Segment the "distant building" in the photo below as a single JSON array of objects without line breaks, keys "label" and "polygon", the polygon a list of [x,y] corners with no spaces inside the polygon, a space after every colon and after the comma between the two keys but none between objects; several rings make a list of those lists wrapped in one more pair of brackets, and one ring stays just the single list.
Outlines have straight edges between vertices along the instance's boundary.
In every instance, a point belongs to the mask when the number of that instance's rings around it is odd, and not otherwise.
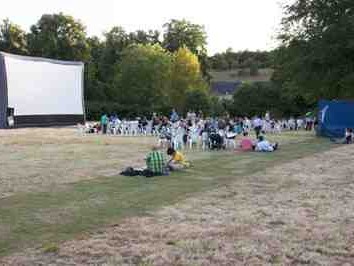
[{"label": "distant building", "polygon": [[217,96],[221,98],[231,99],[234,93],[235,93],[242,83],[241,81],[218,81],[216,82],[212,82],[211,85],[212,93]]}]

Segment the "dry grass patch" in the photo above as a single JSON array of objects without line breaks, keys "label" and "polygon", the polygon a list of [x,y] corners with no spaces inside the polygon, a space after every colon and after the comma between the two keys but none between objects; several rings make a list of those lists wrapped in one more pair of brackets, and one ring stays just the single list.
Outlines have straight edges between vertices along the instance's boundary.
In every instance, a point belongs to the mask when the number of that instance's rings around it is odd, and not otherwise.
[{"label": "dry grass patch", "polygon": [[[127,166],[140,166],[144,163],[142,159],[150,148],[152,144],[156,143],[156,139],[151,137],[125,137],[94,135],[80,136],[75,128],[29,128],[31,129],[0,130],[0,147],[2,151],[0,155],[1,166],[0,179],[0,199],[19,193],[29,192],[50,191],[61,189],[65,189],[65,185],[78,182],[117,175],[121,169]],[[287,133],[268,137],[273,141],[278,141],[281,145],[288,144],[293,144],[314,138],[309,134],[301,132],[295,134]],[[213,155],[208,152],[191,151],[186,150],[189,159],[198,160],[210,159]]]},{"label": "dry grass patch", "polygon": [[22,192],[50,191],[54,189],[58,189],[59,185],[73,183],[84,180],[117,175],[123,167],[138,162],[156,140],[152,138],[111,137],[98,135],[86,136],[79,136],[75,128],[44,128],[42,129],[34,129],[0,130],[0,147],[2,151],[0,158],[1,163],[0,184],[0,199],[6,197]]},{"label": "dry grass patch", "polygon": [[350,265],[354,260],[354,191],[354,165],[342,163],[354,156],[351,145],[284,164],[237,180],[228,185],[199,195],[152,213],[148,216],[128,218],[121,222],[99,231],[89,236],[63,243],[56,254],[47,254],[40,250],[29,250],[4,259],[3,264],[20,265],[54,264],[60,265],[226,265]]}]

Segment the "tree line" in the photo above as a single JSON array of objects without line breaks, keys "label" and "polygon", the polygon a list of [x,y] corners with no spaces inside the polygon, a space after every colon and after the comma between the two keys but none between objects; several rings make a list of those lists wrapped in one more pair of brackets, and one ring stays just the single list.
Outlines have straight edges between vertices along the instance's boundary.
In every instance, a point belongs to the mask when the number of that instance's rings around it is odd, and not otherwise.
[{"label": "tree line", "polygon": [[354,100],[354,1],[350,0],[297,0],[290,4],[285,6],[279,37],[280,46],[271,52],[271,62],[274,72],[271,83],[245,84],[235,94],[231,106],[236,113],[256,114],[264,110],[270,110],[279,115],[302,115],[308,110],[315,110],[319,99],[339,100],[343,99]]},{"label": "tree line", "polygon": [[[292,4],[284,7],[284,14],[281,31],[278,37],[281,45],[272,52],[234,52],[230,49],[210,57],[207,56],[207,36],[203,26],[184,20],[171,20],[163,26],[163,33],[155,30],[127,32],[121,27],[117,26],[104,33],[103,38],[88,36],[84,25],[73,17],[62,14],[44,15],[26,32],[7,19],[0,24],[0,50],[17,54],[46,57],[64,60],[79,60],[86,63],[85,80],[85,98],[89,118],[95,118],[102,112],[116,112],[128,116],[147,114],[153,111],[167,113],[173,106],[180,112],[185,112],[189,109],[202,109],[203,113],[218,114],[227,112],[240,115],[251,115],[270,110],[280,116],[300,115],[315,107],[318,99],[353,99],[354,92],[354,2],[350,0],[297,0]],[[219,100],[210,93],[210,70],[227,70],[245,68],[253,69],[264,68],[275,69],[271,82],[244,84],[236,92],[232,100]]]},{"label": "tree line", "polygon": [[127,32],[121,27],[115,27],[104,33],[103,39],[87,36],[85,26],[79,21],[70,16],[61,14],[43,15],[36,24],[32,25],[28,33],[24,31],[18,26],[8,20],[4,20],[0,27],[0,50],[11,53],[63,60],[76,60],[85,62],[85,97],[87,110],[89,118],[96,118],[103,112],[116,112],[126,116],[132,116],[151,113],[152,111],[165,113],[173,107],[182,112],[194,107],[196,98],[200,107],[210,106],[210,94],[208,82],[207,63],[206,34],[203,26],[183,20],[171,20],[163,26],[165,32],[161,33],[155,30],[145,31]]},{"label": "tree line", "polygon": [[250,69],[250,75],[256,75],[259,69],[269,68],[273,68],[273,59],[272,55],[273,55],[272,51],[268,52],[269,51],[245,51],[235,52],[230,48],[225,51],[226,52],[217,53],[209,58],[209,65],[212,70],[221,71],[235,70],[236,69],[241,71],[244,69]]}]

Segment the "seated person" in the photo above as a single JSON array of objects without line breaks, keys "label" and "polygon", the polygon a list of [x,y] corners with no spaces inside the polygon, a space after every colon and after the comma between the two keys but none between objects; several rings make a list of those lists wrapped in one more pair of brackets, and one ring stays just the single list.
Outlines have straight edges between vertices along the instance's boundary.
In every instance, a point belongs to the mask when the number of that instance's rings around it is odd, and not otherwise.
[{"label": "seated person", "polygon": [[243,135],[243,137],[240,143],[241,150],[244,151],[253,151],[255,148],[255,146],[253,142],[248,136],[248,132],[244,132]]},{"label": "seated person", "polygon": [[168,163],[168,166],[171,171],[176,171],[184,169],[190,166],[188,162],[186,160],[184,156],[181,152],[175,150],[174,148],[170,147],[169,149],[168,147],[167,154],[172,157]]},{"label": "seated person", "polygon": [[145,160],[146,160],[147,169],[154,175],[164,175],[168,174],[167,166],[167,162],[165,156],[159,149],[159,147],[155,146],[152,149],[152,150],[147,156]]},{"label": "seated person", "polygon": [[259,136],[258,138],[258,142],[255,147],[255,151],[262,152],[272,152],[278,149],[278,143],[272,144],[269,143],[263,136]]}]

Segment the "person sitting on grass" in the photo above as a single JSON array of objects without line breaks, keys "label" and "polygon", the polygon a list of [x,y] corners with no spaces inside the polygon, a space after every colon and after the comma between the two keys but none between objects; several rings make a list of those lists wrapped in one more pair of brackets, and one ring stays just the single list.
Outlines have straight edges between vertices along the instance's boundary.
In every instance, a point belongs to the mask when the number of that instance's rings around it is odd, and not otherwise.
[{"label": "person sitting on grass", "polygon": [[186,160],[184,155],[180,152],[175,150],[174,148],[170,147],[169,149],[168,147],[167,153],[171,158],[169,162],[168,161],[168,166],[171,171],[177,171],[185,169],[189,167],[190,165]]},{"label": "person sitting on grass", "polygon": [[164,154],[159,149],[159,147],[155,146],[154,145],[151,152],[147,155],[145,159],[147,168],[147,170],[151,172],[151,174],[155,176],[166,175],[168,174],[167,163],[167,161]]},{"label": "person sitting on grass", "polygon": [[252,140],[248,136],[248,132],[244,132],[243,135],[243,137],[241,141],[240,142],[240,147],[242,151],[253,151],[255,148],[255,146]]},{"label": "person sitting on grass", "polygon": [[278,143],[272,144],[267,141],[263,136],[259,136],[258,138],[258,142],[255,147],[255,151],[262,152],[272,152],[278,149]]}]

